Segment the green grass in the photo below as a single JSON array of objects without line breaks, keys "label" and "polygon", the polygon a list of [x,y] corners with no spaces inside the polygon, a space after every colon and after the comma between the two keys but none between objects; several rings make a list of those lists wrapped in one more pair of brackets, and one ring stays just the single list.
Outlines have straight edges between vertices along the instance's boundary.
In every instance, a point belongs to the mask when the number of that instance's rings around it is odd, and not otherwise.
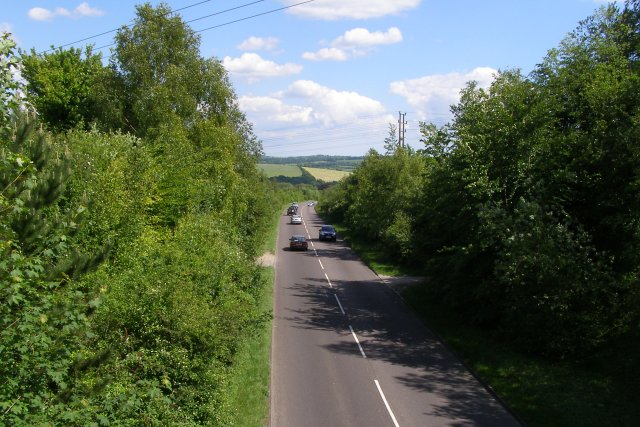
[{"label": "green grass", "polygon": [[[259,427],[268,425],[270,381],[270,361],[272,322],[268,321],[255,334],[243,342],[236,355],[227,394],[229,405],[233,413],[234,426],[249,427]],[[261,272],[266,285],[263,290],[259,303],[261,312],[272,312],[272,291],[275,280],[275,269],[271,267],[263,267]],[[277,241],[278,225],[281,212],[280,208],[272,214],[270,228],[262,248],[262,253],[267,252],[275,253]]]},{"label": "green grass", "polygon": [[269,178],[277,176],[294,177],[298,177],[302,176],[302,171],[300,167],[296,165],[269,164],[262,163],[257,165],[265,174]]},{"label": "green grass", "polygon": [[[233,413],[233,425],[244,427],[258,427],[268,425],[270,381],[271,320],[264,324],[257,333],[243,342],[234,360],[233,374],[227,390],[228,403]],[[271,312],[272,306],[272,286],[266,286],[259,302],[261,311]],[[270,267],[261,269],[266,282],[270,284],[274,282],[275,269]]]},{"label": "green grass", "polygon": [[507,404],[525,423],[532,427],[555,426],[579,427],[614,426],[636,426],[640,418],[640,389],[637,363],[640,347],[637,339],[628,338],[605,352],[591,358],[578,361],[573,360],[555,361],[522,354],[507,343],[497,341],[486,331],[463,323],[454,312],[430,298],[423,285],[405,291],[403,296],[408,303],[443,339]]}]

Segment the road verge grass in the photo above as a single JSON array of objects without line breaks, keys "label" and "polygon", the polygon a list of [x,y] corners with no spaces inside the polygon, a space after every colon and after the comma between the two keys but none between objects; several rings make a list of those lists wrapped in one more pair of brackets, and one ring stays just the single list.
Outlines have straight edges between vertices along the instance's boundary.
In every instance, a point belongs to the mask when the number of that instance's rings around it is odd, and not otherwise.
[{"label": "road verge grass", "polygon": [[[268,426],[269,414],[271,343],[272,321],[270,320],[259,327],[254,334],[243,342],[235,357],[233,367],[234,372],[228,385],[227,401],[233,415],[233,426],[248,427]],[[275,267],[260,267],[264,285],[262,294],[258,303],[261,312],[272,313],[272,299],[273,285],[275,281]],[[281,211],[280,209],[273,213],[272,221],[261,251],[275,253],[277,240],[278,226]]]},{"label": "road verge grass", "polygon": [[639,387],[637,381],[639,370],[633,366],[638,359],[640,348],[637,338],[628,337],[600,354],[578,360],[550,360],[523,354],[508,343],[497,341],[490,332],[464,323],[454,312],[431,298],[427,289],[428,283],[404,290],[403,297],[414,310],[473,371],[486,384],[529,426],[565,426],[569,427],[624,426],[637,425],[640,415]]},{"label": "road verge grass", "polygon": [[[454,351],[484,384],[491,389],[524,424],[532,427],[555,426],[578,427],[615,426],[637,426],[640,416],[640,333],[636,332],[623,338],[598,354],[576,360],[551,360],[524,354],[508,342],[499,342],[491,332],[464,322],[459,315],[433,298],[429,291],[428,282],[407,288],[402,293],[403,298],[429,328],[436,332],[450,349]],[[378,274],[392,276],[411,275],[411,271],[397,265],[385,258],[384,252],[373,245],[353,238],[348,229],[341,225],[336,225],[338,232],[369,267]]]}]

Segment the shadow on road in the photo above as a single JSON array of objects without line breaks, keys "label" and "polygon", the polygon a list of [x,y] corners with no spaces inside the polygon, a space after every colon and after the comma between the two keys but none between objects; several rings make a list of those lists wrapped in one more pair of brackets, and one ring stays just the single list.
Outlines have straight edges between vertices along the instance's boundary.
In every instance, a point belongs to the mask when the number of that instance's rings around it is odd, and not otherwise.
[{"label": "shadow on road", "polygon": [[[328,330],[344,334],[350,324],[356,332],[368,359],[402,367],[395,378],[400,384],[420,392],[429,393],[430,404],[425,406],[425,415],[460,421],[450,425],[476,425],[489,426],[516,425],[498,402],[490,398],[490,394],[478,384],[467,370],[434,335],[419,322],[399,300],[399,296],[379,281],[332,281],[333,288],[328,288],[326,280],[307,277],[289,288],[296,297],[302,298],[304,302],[301,310],[291,310],[289,320],[294,321],[298,328]],[[355,342],[345,341],[325,346],[328,351],[356,357],[361,357]],[[332,256],[342,259],[349,254],[336,248],[324,250],[323,256]],[[346,313],[342,316],[333,293],[338,295]],[[505,416],[509,422],[505,423]]]}]

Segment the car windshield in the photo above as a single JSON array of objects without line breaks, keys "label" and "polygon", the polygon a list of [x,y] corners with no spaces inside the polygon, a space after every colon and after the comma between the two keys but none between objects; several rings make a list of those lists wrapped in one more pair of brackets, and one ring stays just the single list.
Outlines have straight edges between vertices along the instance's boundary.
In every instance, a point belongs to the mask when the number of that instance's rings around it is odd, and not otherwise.
[{"label": "car windshield", "polygon": [[328,232],[334,231],[334,228],[331,226],[330,226],[324,225],[326,226],[322,226],[321,230],[324,231],[330,231]]},{"label": "car windshield", "polygon": [[304,242],[305,240],[304,236],[292,236],[290,240],[292,241],[299,242]]}]

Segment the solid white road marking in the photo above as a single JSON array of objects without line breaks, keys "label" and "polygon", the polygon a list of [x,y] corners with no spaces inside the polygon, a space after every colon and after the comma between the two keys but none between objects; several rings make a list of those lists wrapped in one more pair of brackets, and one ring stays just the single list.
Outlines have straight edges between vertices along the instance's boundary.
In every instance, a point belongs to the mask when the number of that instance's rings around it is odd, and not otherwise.
[{"label": "solid white road marking", "polygon": [[340,301],[337,295],[338,294],[334,294],[334,296],[336,300],[343,315],[345,315],[346,314]]},{"label": "solid white road marking", "polygon": [[374,381],[380,394],[383,401],[389,414],[390,415],[395,427],[399,427],[399,425],[392,410],[391,409],[385,396],[377,379]]},{"label": "solid white road marking", "polygon": [[351,325],[349,325],[349,328],[355,341],[357,344],[363,358],[366,358],[366,354],[365,354],[363,349]]}]

